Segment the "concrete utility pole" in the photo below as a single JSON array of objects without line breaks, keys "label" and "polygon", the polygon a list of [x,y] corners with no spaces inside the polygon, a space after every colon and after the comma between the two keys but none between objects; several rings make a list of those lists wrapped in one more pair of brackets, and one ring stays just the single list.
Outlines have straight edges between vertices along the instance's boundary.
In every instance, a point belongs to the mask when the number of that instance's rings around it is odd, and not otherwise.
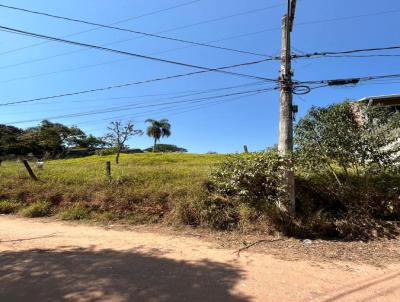
[{"label": "concrete utility pole", "polygon": [[[279,136],[278,149],[281,154],[290,155],[293,150],[293,115],[292,92],[293,85],[292,81],[291,58],[291,42],[290,35],[292,31],[294,18],[295,14],[296,0],[288,0],[288,13],[282,17],[282,38],[281,59],[280,82],[280,109]],[[292,169],[289,166],[286,172],[287,178],[287,184],[290,203],[287,208],[288,211],[294,212],[295,206],[295,199],[294,176]]]}]

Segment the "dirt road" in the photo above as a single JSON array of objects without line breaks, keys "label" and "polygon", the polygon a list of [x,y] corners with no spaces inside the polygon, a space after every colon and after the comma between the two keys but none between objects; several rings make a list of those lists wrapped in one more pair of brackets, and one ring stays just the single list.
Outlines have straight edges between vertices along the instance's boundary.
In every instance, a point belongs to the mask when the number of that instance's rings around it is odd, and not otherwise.
[{"label": "dirt road", "polygon": [[303,261],[283,261],[266,254],[244,251],[239,256],[232,250],[219,248],[216,244],[203,241],[197,238],[150,232],[142,230],[127,231],[83,225],[67,224],[50,220],[23,219],[10,216],[0,216],[0,302],[25,301],[33,302],[60,301],[191,301],[232,301],[236,302],[255,301],[317,301],[321,302],[344,301],[400,301],[400,265],[387,265],[385,269],[364,265]]}]

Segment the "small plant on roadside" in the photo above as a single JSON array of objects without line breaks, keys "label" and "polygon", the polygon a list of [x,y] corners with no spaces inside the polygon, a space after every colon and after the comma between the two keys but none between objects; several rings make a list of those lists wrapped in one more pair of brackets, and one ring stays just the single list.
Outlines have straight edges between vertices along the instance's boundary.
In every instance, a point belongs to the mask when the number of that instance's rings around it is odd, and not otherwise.
[{"label": "small plant on roadside", "polygon": [[286,158],[273,151],[264,152],[232,155],[227,158],[211,172],[208,185],[209,197],[204,201],[202,213],[203,222],[206,224],[218,229],[232,229],[237,227],[238,225],[247,226],[253,221],[261,216],[269,217],[271,218],[284,209],[288,199],[284,183],[285,170],[284,168],[288,163]]},{"label": "small plant on roadside", "polygon": [[84,205],[80,204],[76,204],[71,206],[70,206],[63,209],[61,211],[59,214],[60,219],[65,220],[81,220],[88,219],[90,216],[89,210]]},{"label": "small plant on roadside", "polygon": [[0,200],[0,214],[9,214],[17,212],[20,206],[19,202],[12,200]]},{"label": "small plant on roadside", "polygon": [[90,216],[93,220],[102,224],[104,223],[105,224],[109,223],[119,218],[112,212],[110,211],[104,211],[106,212],[94,213]]},{"label": "small plant on roadside", "polygon": [[51,204],[46,201],[40,201],[33,203],[26,207],[21,210],[20,213],[22,216],[27,217],[33,218],[36,217],[42,217],[49,216],[51,213]]}]

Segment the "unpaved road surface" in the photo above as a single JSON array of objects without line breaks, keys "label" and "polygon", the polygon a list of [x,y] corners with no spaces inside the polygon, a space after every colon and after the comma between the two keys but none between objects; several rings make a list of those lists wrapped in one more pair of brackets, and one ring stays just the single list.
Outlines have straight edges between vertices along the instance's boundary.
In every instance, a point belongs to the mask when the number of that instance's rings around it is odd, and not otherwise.
[{"label": "unpaved road surface", "polygon": [[388,265],[384,268],[348,263],[335,263],[308,261],[290,261],[280,260],[267,254],[244,251],[238,256],[234,250],[218,248],[216,244],[192,237],[152,232],[142,230],[128,231],[77,224],[68,224],[50,220],[23,219],[10,216],[0,216],[0,302],[27,301],[31,302],[80,301],[186,301],[195,302],[232,301],[236,302],[255,301],[289,302],[294,301],[400,301],[400,265]]}]

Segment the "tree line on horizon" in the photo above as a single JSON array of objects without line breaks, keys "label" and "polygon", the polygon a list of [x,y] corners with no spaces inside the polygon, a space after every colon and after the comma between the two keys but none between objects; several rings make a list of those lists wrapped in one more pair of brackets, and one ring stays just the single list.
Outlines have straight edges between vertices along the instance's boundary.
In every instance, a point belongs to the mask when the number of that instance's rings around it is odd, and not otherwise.
[{"label": "tree line on horizon", "polygon": [[[0,124],[0,158],[6,158],[10,156],[23,156],[32,155],[39,158],[47,157],[52,158],[62,157],[72,150],[77,149],[84,149],[92,152],[99,149],[110,149],[117,153],[117,163],[119,158],[120,153],[129,149],[126,143],[131,136],[143,135],[143,131],[135,128],[132,122],[123,123],[119,121],[111,122],[107,128],[108,132],[104,137],[98,137],[91,134],[86,134],[83,130],[76,126],[67,126],[60,123],[56,123],[46,120],[44,120],[36,126],[23,129],[10,125]],[[154,119],[149,119],[145,122],[149,124],[146,130],[146,134],[153,139],[153,146],[139,151],[168,152],[187,152],[186,149],[166,144],[158,144],[161,138],[171,136],[171,125],[167,119],[156,120]]]}]

